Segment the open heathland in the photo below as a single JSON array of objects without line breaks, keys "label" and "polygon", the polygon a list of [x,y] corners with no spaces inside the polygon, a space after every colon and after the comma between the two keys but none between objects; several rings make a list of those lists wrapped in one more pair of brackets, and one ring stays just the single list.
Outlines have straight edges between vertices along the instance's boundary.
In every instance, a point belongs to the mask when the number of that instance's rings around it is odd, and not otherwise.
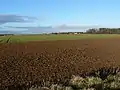
[{"label": "open heathland", "polygon": [[28,85],[36,83],[36,84],[40,85],[44,84],[42,83],[48,81],[51,83],[55,83],[67,85],[68,84],[68,80],[70,79],[72,75],[80,75],[86,72],[104,67],[115,67],[120,65],[120,37],[115,37],[117,38],[90,39],[72,40],[68,40],[48,41],[35,41],[20,43],[1,43],[0,46],[0,87],[3,88],[9,86],[16,85]]}]

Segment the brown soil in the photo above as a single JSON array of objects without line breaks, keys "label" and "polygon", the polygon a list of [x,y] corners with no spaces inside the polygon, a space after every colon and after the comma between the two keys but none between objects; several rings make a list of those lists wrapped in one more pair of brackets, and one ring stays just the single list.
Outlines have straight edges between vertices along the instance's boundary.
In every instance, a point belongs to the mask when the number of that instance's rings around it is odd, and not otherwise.
[{"label": "brown soil", "polygon": [[14,85],[23,85],[23,84],[27,85],[27,83],[40,82],[38,83],[43,82],[43,80],[52,82],[57,83],[63,83],[73,75],[79,75],[84,72],[89,71],[93,69],[97,69],[103,67],[116,66],[120,65],[120,38],[115,38],[117,39],[98,39],[82,40],[78,40],[50,41],[33,42],[14,44],[16,43],[10,44],[0,44],[0,87]]}]

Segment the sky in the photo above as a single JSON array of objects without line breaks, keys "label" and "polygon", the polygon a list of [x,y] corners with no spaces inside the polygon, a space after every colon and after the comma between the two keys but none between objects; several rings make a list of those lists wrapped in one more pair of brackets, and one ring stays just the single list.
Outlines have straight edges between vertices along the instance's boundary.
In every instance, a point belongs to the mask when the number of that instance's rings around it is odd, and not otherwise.
[{"label": "sky", "polygon": [[[104,27],[113,28],[120,27],[120,0],[0,0],[0,31],[6,30],[19,31],[26,31],[24,30],[31,32],[35,31],[36,32],[54,32],[61,31],[62,28],[62,31],[73,31],[77,30],[78,31],[82,31],[89,28]],[[50,29],[53,28],[55,29]]]}]

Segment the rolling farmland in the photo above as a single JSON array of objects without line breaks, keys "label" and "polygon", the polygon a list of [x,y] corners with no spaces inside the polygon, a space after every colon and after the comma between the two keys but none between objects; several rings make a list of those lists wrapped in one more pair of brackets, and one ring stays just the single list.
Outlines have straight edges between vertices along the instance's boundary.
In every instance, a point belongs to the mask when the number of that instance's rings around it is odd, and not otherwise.
[{"label": "rolling farmland", "polygon": [[[104,67],[116,67],[120,65],[120,36],[118,35],[91,35],[86,35],[45,35],[37,36],[39,35],[33,36],[4,36],[0,37],[2,43],[0,43],[0,86],[1,88],[8,87],[16,85],[16,86],[29,85],[33,84],[42,85],[43,81],[44,82],[50,81],[48,82],[53,83],[68,85],[69,79],[70,79],[72,75],[81,75],[86,72],[90,72],[92,70],[98,69]],[[18,43],[12,43],[14,42],[20,42]]]}]

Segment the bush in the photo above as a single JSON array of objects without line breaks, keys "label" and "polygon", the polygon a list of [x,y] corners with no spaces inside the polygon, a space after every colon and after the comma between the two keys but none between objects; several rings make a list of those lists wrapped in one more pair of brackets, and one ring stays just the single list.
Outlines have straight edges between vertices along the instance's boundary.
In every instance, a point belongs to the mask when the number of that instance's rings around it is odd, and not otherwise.
[{"label": "bush", "polygon": [[[94,90],[120,90],[120,72],[119,68],[111,68],[105,69],[107,68],[103,68],[96,71],[92,72],[91,72],[83,78],[84,77],[78,76],[73,76],[71,80],[70,79],[70,84],[73,89],[74,90],[86,90],[92,88]],[[91,76],[92,75],[94,76]]]}]

